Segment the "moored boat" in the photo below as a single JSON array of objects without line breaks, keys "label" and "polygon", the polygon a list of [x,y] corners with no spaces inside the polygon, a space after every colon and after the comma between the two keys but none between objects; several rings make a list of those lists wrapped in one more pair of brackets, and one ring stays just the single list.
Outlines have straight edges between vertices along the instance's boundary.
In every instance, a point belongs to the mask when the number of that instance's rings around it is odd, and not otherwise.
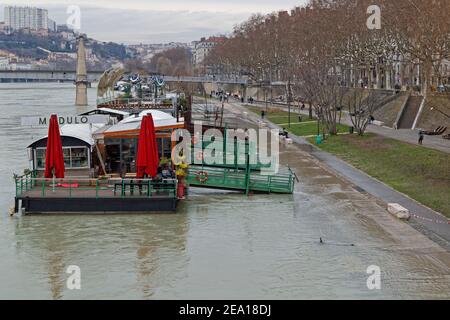
[{"label": "moored boat", "polygon": [[[99,108],[82,115],[101,114],[108,117],[107,123],[71,124],[62,125],[60,129],[65,171],[64,178],[52,179],[44,177],[48,136],[40,138],[28,146],[30,167],[23,175],[15,177],[16,189],[15,207],[17,212],[24,209],[26,213],[91,213],[175,211],[177,202],[177,190],[178,182],[173,170],[170,158],[172,149],[171,135],[173,131],[184,126],[183,121],[159,110],[145,110],[136,115],[115,110]],[[161,173],[167,170],[170,174],[161,174],[156,178],[137,179],[136,174],[136,165],[138,138],[143,117],[150,114],[154,120],[155,136],[159,156],[156,161],[160,164]]]}]

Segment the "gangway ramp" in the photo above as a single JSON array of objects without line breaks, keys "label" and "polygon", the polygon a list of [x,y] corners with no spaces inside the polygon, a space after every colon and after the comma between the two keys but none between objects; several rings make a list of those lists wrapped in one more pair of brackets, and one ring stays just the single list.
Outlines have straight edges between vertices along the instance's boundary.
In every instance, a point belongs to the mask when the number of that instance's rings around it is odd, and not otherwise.
[{"label": "gangway ramp", "polygon": [[295,175],[289,168],[283,172],[272,175],[263,175],[261,171],[257,171],[246,169],[241,169],[200,166],[193,165],[189,167],[189,172],[187,176],[187,181],[191,187],[212,188],[226,190],[238,190],[246,193],[253,192],[288,194],[293,194],[295,183]]}]

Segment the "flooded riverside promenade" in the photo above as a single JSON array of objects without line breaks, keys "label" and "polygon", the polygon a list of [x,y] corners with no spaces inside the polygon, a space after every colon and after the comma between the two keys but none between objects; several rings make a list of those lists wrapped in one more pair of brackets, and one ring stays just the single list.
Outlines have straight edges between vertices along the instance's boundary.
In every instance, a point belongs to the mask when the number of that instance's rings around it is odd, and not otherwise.
[{"label": "flooded riverside promenade", "polygon": [[[63,116],[86,111],[73,106],[74,87],[70,84],[0,84],[2,118],[0,125],[2,144],[0,175],[2,182],[0,189],[0,299],[239,299],[422,299],[427,298],[450,299],[450,254],[406,224],[394,219],[375,201],[340,179],[296,145],[281,146],[281,163],[289,165],[300,177],[294,195],[253,195],[246,197],[241,194],[197,189],[191,191],[187,200],[181,203],[176,214],[163,215],[59,216],[7,216],[14,199],[13,173],[19,173],[28,166],[27,146],[35,139],[45,135],[45,129],[20,127],[20,117],[56,113]],[[81,268],[81,290],[69,290],[65,284],[69,275],[65,272],[70,264]],[[368,266],[378,266],[381,270],[381,290],[368,290]],[[88,89],[89,101],[95,101],[96,88]],[[232,110],[229,116],[242,117],[238,110]]]}]

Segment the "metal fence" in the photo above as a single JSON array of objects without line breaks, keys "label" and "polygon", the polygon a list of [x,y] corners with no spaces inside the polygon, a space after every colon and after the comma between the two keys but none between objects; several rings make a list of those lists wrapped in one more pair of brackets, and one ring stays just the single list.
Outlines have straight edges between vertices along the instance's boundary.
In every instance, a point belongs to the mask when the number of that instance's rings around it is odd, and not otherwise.
[{"label": "metal fence", "polygon": [[37,178],[36,172],[31,172],[15,178],[16,197],[63,198],[115,198],[119,197],[124,198],[136,197],[147,198],[151,198],[160,196],[176,198],[177,194],[177,179],[164,179],[160,180],[154,179],[119,178],[91,179],[73,177],[62,179],[55,179]]}]

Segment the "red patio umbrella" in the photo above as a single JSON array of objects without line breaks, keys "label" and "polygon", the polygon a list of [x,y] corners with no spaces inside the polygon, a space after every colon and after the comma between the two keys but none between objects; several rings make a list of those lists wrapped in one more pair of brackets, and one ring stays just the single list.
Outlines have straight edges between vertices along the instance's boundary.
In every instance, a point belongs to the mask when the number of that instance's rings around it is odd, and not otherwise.
[{"label": "red patio umbrella", "polygon": [[63,153],[62,145],[58,121],[56,115],[52,115],[50,119],[49,129],[48,133],[47,142],[46,156],[45,167],[45,178],[64,178],[65,170],[64,160]]},{"label": "red patio umbrella", "polygon": [[157,174],[157,169],[159,165],[159,157],[155,131],[154,122],[151,114],[144,116],[142,121],[141,126],[138,144],[137,161],[136,160],[137,172],[137,178],[142,179],[145,174],[149,177],[155,177]]}]

